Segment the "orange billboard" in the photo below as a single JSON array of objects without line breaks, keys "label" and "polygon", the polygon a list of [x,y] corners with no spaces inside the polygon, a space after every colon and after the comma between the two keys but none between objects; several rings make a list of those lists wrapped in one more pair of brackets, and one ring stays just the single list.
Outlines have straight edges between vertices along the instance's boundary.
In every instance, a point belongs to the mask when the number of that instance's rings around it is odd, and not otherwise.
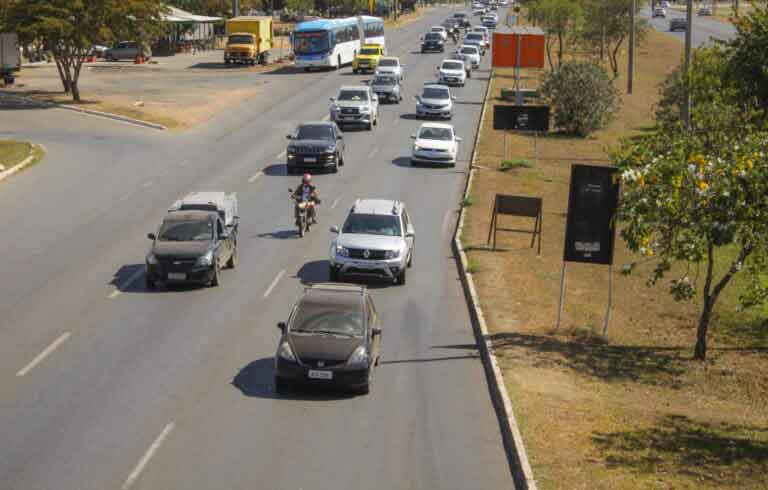
[{"label": "orange billboard", "polygon": [[521,44],[520,55],[521,53],[520,68],[543,68],[545,60],[545,38],[543,32],[537,28],[521,28],[517,27],[510,32],[494,32],[492,48],[492,67],[518,67],[518,40]]}]

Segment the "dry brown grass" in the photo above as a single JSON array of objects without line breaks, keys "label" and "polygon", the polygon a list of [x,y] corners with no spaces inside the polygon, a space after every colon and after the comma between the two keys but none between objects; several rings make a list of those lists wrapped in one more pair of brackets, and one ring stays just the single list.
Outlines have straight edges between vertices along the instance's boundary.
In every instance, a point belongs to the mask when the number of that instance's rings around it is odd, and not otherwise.
[{"label": "dry brown grass", "polygon": [[[691,360],[697,304],[675,303],[663,285],[649,289],[641,276],[623,277],[614,270],[614,305],[608,339],[601,336],[606,300],[608,268],[569,263],[565,311],[560,331],[554,332],[562,257],[570,163],[607,163],[606,149],[624,136],[639,132],[650,124],[658,84],[680,59],[682,44],[662,33],[651,32],[645,45],[639,48],[634,95],[623,95],[623,107],[615,123],[584,140],[555,134],[538,138],[538,159],[533,167],[498,172],[502,158],[526,158],[533,161],[533,138],[511,134],[505,156],[503,132],[493,130],[490,110],[483,124],[477,163],[485,168],[477,171],[471,192],[476,204],[469,209],[462,240],[479,272],[474,275],[482,306],[540,487],[544,489],[768,489],[768,324],[766,311],[750,316],[733,313],[733,292],[720,304],[713,328],[710,360],[704,364]],[[530,235],[499,234],[499,246],[505,250],[493,253],[485,248],[492,203],[495,193],[543,197],[544,206],[542,257],[529,248]],[[489,97],[499,98],[501,88],[514,86],[511,71],[498,70]],[[619,265],[632,259],[618,237],[615,261]],[[533,227],[531,220],[502,218],[506,227]],[[536,85],[535,75],[525,85]],[[617,83],[627,83],[624,73]]]}]

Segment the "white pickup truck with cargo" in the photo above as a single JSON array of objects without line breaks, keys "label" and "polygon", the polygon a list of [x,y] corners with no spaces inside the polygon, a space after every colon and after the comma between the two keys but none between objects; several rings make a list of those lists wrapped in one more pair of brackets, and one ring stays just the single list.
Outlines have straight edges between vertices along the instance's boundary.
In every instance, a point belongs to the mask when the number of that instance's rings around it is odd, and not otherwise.
[{"label": "white pickup truck with cargo", "polygon": [[18,41],[18,37],[16,33],[0,33],[0,74],[6,86],[14,83],[15,79],[15,73],[21,69],[21,59]]}]

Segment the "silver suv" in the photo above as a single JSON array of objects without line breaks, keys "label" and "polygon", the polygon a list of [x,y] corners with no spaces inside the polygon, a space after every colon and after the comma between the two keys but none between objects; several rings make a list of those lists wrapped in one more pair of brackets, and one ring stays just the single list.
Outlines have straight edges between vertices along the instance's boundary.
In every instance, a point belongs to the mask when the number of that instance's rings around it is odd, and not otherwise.
[{"label": "silver suv", "polygon": [[370,131],[378,122],[378,114],[379,104],[378,97],[369,86],[345,86],[340,88],[338,95],[330,99],[332,103],[330,110],[330,119],[340,127],[347,125],[363,125]]},{"label": "silver suv", "polygon": [[347,276],[361,276],[387,279],[402,285],[406,283],[406,269],[412,265],[415,242],[415,230],[404,204],[398,201],[378,199],[358,199],[351,209],[341,230],[334,226],[330,231],[338,235],[332,242],[330,250],[330,268],[329,273],[331,282],[340,282]]}]

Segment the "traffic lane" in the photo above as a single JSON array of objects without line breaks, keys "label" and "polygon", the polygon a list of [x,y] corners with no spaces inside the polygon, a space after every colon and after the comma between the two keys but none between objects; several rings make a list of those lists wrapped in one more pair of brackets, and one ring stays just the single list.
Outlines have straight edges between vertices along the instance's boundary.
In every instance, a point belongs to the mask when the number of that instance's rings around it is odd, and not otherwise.
[{"label": "traffic lane", "polygon": [[[733,25],[697,16],[695,9],[693,20],[692,41],[693,47],[700,47],[711,43],[716,39],[726,40],[732,38],[735,34],[735,29]],[[658,31],[662,32],[666,32],[670,35],[674,36],[684,42],[685,38],[685,31],[675,31],[673,32],[669,30],[669,23],[672,18],[686,18],[685,12],[679,12],[668,8],[666,18],[651,18],[651,9],[645,8],[641,10],[641,16],[649,19],[650,25]]]},{"label": "traffic lane", "polygon": [[[93,349],[84,349],[83,355],[84,354],[92,350]],[[122,343],[120,342],[116,342],[116,345],[120,345]],[[102,411],[100,410],[95,413],[100,413],[104,411]],[[165,349],[160,349],[160,353],[161,352]],[[108,467],[108,465],[104,465],[103,467]],[[97,424],[97,428],[100,425],[102,424]],[[135,330],[128,330],[130,331],[134,331],[135,334]],[[196,316],[194,313],[193,314],[193,316]],[[326,248],[325,246],[321,248]],[[80,356],[75,356],[76,358]],[[89,372],[92,370],[88,370]],[[119,383],[117,384],[121,384],[123,383]],[[127,383],[125,384],[129,384],[131,383]],[[85,418],[89,418],[91,417],[87,417]],[[106,424],[104,425],[108,425],[110,424]],[[205,308],[202,309],[205,310]],[[130,371],[132,370],[127,370]],[[385,166],[384,168],[386,168]],[[172,309],[171,311],[173,311]],[[130,398],[129,396],[128,398]],[[75,425],[77,425],[76,423]],[[96,481],[95,479],[94,481]],[[95,371],[95,368],[94,369]]]}]

